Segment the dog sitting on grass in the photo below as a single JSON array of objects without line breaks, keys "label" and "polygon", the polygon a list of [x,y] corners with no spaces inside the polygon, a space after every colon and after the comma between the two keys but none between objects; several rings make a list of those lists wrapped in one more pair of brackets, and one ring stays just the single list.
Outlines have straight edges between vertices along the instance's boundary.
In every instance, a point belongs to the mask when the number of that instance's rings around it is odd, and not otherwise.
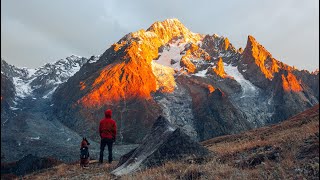
[{"label": "dog sitting on grass", "polygon": [[82,143],[81,141],[80,154],[80,166],[84,168],[88,168],[89,160],[89,155],[90,157],[89,152],[88,145],[90,145],[90,144],[86,138],[83,138]]}]

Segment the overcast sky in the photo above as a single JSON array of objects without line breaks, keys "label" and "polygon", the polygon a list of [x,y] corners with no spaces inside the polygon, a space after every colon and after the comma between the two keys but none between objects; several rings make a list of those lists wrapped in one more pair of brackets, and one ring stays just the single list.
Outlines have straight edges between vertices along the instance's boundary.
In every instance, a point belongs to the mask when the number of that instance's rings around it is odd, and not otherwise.
[{"label": "overcast sky", "polygon": [[211,35],[215,33],[222,36],[228,37],[230,41],[236,48],[245,47],[248,35],[252,35],[277,59],[301,69],[313,70],[319,67],[319,0],[242,0],[216,1],[210,0],[206,1],[176,0],[141,1],[101,0],[30,0],[26,1],[16,0],[2,0],[1,5],[1,57],[11,64],[19,66],[34,68],[39,66],[74,54],[87,57],[101,54],[113,44],[126,34],[141,29],[147,29],[154,21],[161,21],[168,18],[177,18],[188,28],[194,32]]}]

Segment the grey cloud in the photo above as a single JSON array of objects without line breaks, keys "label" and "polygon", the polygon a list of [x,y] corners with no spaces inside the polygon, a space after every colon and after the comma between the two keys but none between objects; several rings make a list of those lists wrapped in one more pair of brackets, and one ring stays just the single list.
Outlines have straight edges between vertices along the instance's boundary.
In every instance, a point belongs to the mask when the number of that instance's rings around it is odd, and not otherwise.
[{"label": "grey cloud", "polygon": [[[319,2],[315,0],[306,1],[290,0],[282,0],[256,1],[252,0],[232,1],[213,1],[209,0],[197,1],[185,0],[139,1],[122,1],[118,0],[100,1],[96,0],[88,1],[16,1],[10,0],[2,4],[2,24],[7,25],[8,31],[1,30],[1,36],[7,36],[6,42],[1,41],[1,44],[12,44],[1,49],[9,62],[15,60],[19,63],[21,56],[30,60],[30,66],[36,66],[41,62],[56,57],[63,58],[68,52],[86,56],[102,53],[113,43],[129,32],[148,28],[153,22],[175,17],[185,24],[191,31],[200,33],[209,34],[215,33],[228,37],[236,47],[245,47],[247,35],[251,34],[278,59],[302,69],[314,70],[318,66],[319,52]],[[13,20],[25,25],[29,31],[21,29],[20,35],[24,34],[25,38],[12,40],[8,37],[15,37],[9,22]],[[33,46],[40,46],[40,43],[47,43],[53,49],[40,52]],[[16,48],[27,51],[32,51],[28,54],[14,55]],[[37,33],[43,40],[34,44],[32,39]],[[28,57],[32,52],[34,56]]]},{"label": "grey cloud", "polygon": [[[32,67],[36,67],[43,63],[43,61],[54,60],[65,57],[72,54],[87,56],[101,54],[114,42],[121,38],[126,31],[120,25],[120,24],[109,17],[103,19],[103,15],[105,14],[102,3],[93,5],[90,2],[77,7],[77,1],[62,1],[58,2],[54,1],[50,2],[40,1],[6,1],[3,5],[2,14],[1,18],[5,28],[1,29],[1,34],[4,38],[1,40],[3,56],[6,60],[14,64]],[[12,22],[16,22],[15,24],[20,24],[20,27],[16,27]],[[25,59],[30,59],[29,64],[25,63]],[[38,47],[48,47],[45,49],[39,49]],[[18,34],[19,38],[15,38]],[[41,45],[38,43],[44,43]]]}]

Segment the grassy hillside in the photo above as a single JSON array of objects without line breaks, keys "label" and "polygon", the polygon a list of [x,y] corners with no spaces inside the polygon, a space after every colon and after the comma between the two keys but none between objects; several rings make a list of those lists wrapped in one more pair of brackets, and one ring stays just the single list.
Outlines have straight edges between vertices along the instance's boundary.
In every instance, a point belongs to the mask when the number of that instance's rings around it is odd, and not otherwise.
[{"label": "grassy hillside", "polygon": [[[208,159],[183,159],[177,162],[168,162],[162,166],[138,172],[132,175],[128,175],[117,179],[218,179],[319,179],[319,104],[312,108],[297,115],[279,124],[252,130],[240,134],[223,136],[215,138],[202,142],[202,145],[206,147],[213,152],[213,156]],[[78,164],[67,165],[63,164],[41,172],[29,175],[24,177],[26,179],[58,179],[62,178],[79,179],[116,179],[108,173],[115,168],[116,162],[110,165],[106,164],[100,166],[93,161],[89,169],[81,169]]]}]

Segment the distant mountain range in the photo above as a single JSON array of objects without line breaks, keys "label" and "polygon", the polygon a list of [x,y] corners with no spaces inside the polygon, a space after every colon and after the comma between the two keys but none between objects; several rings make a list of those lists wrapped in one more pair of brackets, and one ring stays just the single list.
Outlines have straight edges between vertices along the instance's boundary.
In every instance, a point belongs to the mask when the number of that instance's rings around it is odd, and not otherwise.
[{"label": "distant mountain range", "polygon": [[[25,113],[34,115],[33,119],[42,118],[46,119],[40,123],[55,121],[66,127],[70,133],[75,132],[79,135],[89,137],[93,140],[98,140],[97,127],[105,109],[109,108],[113,109],[113,117],[117,121],[119,134],[117,138],[119,143],[139,143],[150,130],[157,117],[161,114],[172,123],[194,139],[200,141],[227,134],[233,134],[270,124],[280,122],[319,103],[319,71],[310,72],[305,70],[301,70],[277,60],[253,37],[249,35],[246,47],[237,49],[229,42],[228,38],[215,34],[209,35],[194,33],[187,29],[178,19],[168,19],[161,22],[155,22],[146,30],[140,30],[126,35],[108,49],[100,56],[92,56],[90,59],[76,56],[71,56],[53,63],[49,63],[37,69],[17,68],[1,60],[1,126],[9,131],[15,130],[18,135],[28,125],[6,124],[6,120],[15,121]],[[37,137],[41,138],[43,132],[39,131]],[[2,138],[1,142],[8,142]],[[13,136],[9,134],[6,138]]]}]

